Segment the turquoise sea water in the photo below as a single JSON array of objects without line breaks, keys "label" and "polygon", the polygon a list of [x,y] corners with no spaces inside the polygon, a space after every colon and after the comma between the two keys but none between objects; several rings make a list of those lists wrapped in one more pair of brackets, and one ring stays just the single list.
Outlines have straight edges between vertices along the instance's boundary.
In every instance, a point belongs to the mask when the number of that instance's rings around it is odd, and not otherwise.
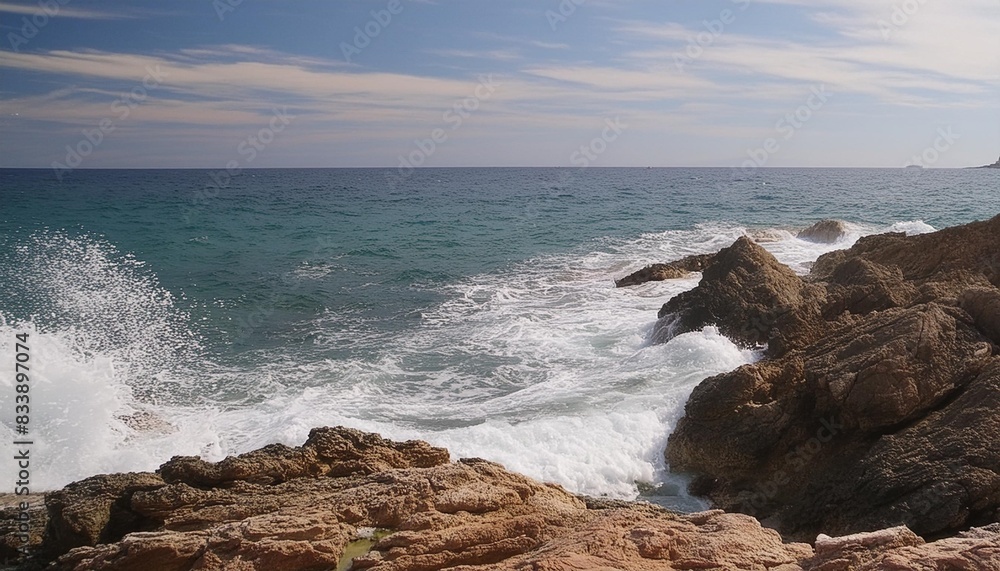
[{"label": "turquoise sea water", "polygon": [[[84,170],[56,182],[50,171],[0,170],[0,353],[9,356],[15,332],[30,331],[34,363],[32,425],[39,485],[52,488],[97,472],[154,468],[174,454],[197,454],[213,460],[275,442],[299,445],[312,426],[343,424],[402,438],[419,437],[450,448],[454,456],[481,456],[583,493],[634,497],[637,482],[672,485],[660,452],[691,388],[705,377],[755,359],[757,354],[734,346],[711,328],[654,347],[646,339],[662,302],[697,283],[698,277],[618,290],[612,281],[646,264],[719,249],[747,232],[800,273],[822,252],[847,246],[861,235],[889,230],[924,232],[1000,213],[1000,170],[767,169],[746,173],[723,169],[423,169],[392,185],[386,169],[250,170],[218,189],[202,170]],[[794,239],[794,231],[824,217],[850,221],[852,234],[836,245],[818,245]],[[0,363],[0,419],[13,437],[13,375]]]}]

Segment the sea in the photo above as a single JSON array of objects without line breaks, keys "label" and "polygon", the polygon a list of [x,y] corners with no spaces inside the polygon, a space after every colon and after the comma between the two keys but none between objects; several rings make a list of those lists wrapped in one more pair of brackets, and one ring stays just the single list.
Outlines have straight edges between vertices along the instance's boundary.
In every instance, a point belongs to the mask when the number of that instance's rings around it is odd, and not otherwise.
[{"label": "sea", "polygon": [[[260,169],[225,178],[207,170],[76,170],[58,180],[50,170],[0,169],[0,437],[4,439],[0,486],[13,488],[18,476],[14,441],[30,441],[31,491],[50,490],[98,473],[153,470],[174,455],[193,455],[214,461],[276,443],[301,445],[313,427],[343,425],[398,439],[421,439],[449,449],[453,458],[480,457],[577,493],[623,499],[645,498],[683,510],[705,507],[684,492],[684,475],[670,473],[662,452],[692,388],[704,379],[760,358],[761,347],[737,347],[711,326],[655,345],[650,337],[659,307],[672,296],[696,286],[700,276],[617,289],[613,281],[648,264],[721,249],[747,233],[800,274],[822,253],[849,246],[861,236],[890,231],[917,234],[1000,214],[1000,170],[860,169],[594,168],[418,168],[404,176],[392,169]],[[849,234],[834,244],[818,244],[795,238],[798,230],[828,217],[848,222]],[[17,335],[26,335],[30,410],[15,411]]]}]

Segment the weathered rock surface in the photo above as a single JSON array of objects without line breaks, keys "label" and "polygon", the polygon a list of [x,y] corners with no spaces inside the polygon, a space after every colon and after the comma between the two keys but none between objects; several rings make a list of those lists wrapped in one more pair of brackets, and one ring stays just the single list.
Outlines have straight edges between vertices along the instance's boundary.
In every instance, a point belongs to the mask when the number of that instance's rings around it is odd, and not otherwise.
[{"label": "weathered rock surface", "polygon": [[[420,442],[395,443],[347,428],[314,429],[304,447],[270,447],[212,465],[178,457],[164,465],[158,474],[123,474],[92,477],[51,495],[50,520],[40,555],[54,560],[48,569],[84,571],[93,570],[179,571],[198,570],[327,570],[341,568],[404,571],[450,570],[567,570],[595,569],[648,570],[715,569],[760,571],[894,569],[913,561],[925,566],[960,564],[970,569],[997,569],[1000,564],[1000,529],[987,528],[928,544],[905,528],[846,538],[820,538],[815,549],[804,543],[784,543],[776,531],[763,528],[753,517],[716,511],[682,515],[646,504],[586,499],[509,472],[497,464],[477,459],[447,462],[447,452]],[[71,542],[56,530],[74,529]],[[34,569],[43,562],[40,557],[26,566]],[[371,541],[373,527],[384,531]]]},{"label": "weathered rock surface", "polygon": [[[13,561],[19,557],[22,549],[33,551],[40,545],[47,520],[47,515],[44,503],[44,496],[40,494],[17,495],[13,493],[2,493],[0,497],[0,561]],[[28,509],[22,511],[22,503],[26,505]]]},{"label": "weathered rock surface", "polygon": [[[668,441],[667,458],[672,469],[698,474],[692,489],[712,499],[719,508],[754,515],[793,538],[810,539],[820,532],[839,535],[905,525],[922,536],[937,537],[1000,520],[1000,321],[1000,269],[1000,218],[913,237],[893,234],[863,238],[854,247],[822,256],[803,279],[739,241],[716,259],[737,255],[740,262],[721,272],[707,270],[698,288],[669,300],[662,311],[684,316],[686,329],[715,323],[738,342],[770,342],[765,360],[706,380],[693,391],[682,419]],[[748,324],[766,324],[757,337],[743,333]]]},{"label": "weathered rock surface", "polygon": [[846,236],[848,230],[845,222],[838,220],[822,220],[797,233],[797,237],[804,240],[822,243],[834,243]]},{"label": "weathered rock surface", "polygon": [[615,282],[617,287],[626,287],[638,285],[652,281],[661,281],[682,278],[693,272],[700,272],[710,265],[716,254],[701,254],[687,256],[679,260],[664,264],[653,264],[645,267]]},{"label": "weathered rock surface", "polygon": [[832,571],[919,570],[923,571],[952,570],[1000,571],[1000,535],[996,535],[1000,530],[994,525],[987,529],[975,529],[960,534],[956,537],[932,543],[926,543],[906,527],[898,527],[874,532],[836,538],[822,535],[816,539],[816,556],[807,562],[805,568],[817,571]]},{"label": "weathered rock surface", "polygon": [[919,286],[930,282],[951,283],[968,286],[988,280],[993,286],[1000,287],[1000,251],[997,247],[997,242],[1000,237],[1000,216],[993,219],[945,229],[933,233],[910,236],[900,233],[892,233],[863,237],[850,249],[840,250],[823,255],[817,260],[812,269],[812,276],[823,279],[844,262],[854,257],[899,269],[905,279]]},{"label": "weathered rock surface", "polygon": [[[808,335],[800,329],[810,322],[799,313],[818,312],[822,288],[806,283],[790,269],[779,262],[766,250],[746,237],[741,237],[731,246],[720,251],[703,273],[703,277],[698,287],[671,298],[659,311],[659,320],[654,331],[654,340],[664,342],[677,335],[702,328],[707,325],[716,325],[723,334],[740,344],[750,346],[773,342],[772,334],[780,322],[785,330],[796,332],[799,337]],[[780,341],[774,344],[785,350],[785,344]]]}]

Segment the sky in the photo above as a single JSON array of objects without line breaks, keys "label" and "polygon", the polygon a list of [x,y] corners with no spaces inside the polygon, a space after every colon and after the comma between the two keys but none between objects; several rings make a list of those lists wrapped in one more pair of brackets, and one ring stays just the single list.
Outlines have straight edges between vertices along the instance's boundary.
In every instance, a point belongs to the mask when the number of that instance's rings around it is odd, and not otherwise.
[{"label": "sky", "polygon": [[0,0],[0,167],[99,168],[423,167],[432,166],[635,166],[898,167],[914,163],[929,167],[961,167],[993,163],[1000,154],[1000,0],[171,0]]}]

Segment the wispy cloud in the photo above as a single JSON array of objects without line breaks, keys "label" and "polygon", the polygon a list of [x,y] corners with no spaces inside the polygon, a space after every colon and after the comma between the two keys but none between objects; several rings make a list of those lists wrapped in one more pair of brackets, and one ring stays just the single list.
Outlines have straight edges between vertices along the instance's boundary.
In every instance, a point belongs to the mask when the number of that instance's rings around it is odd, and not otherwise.
[{"label": "wispy cloud", "polygon": [[[585,126],[612,116],[628,117],[630,140],[669,141],[683,151],[694,139],[713,152],[719,140],[734,146],[733,156],[802,100],[812,86],[825,85],[838,96],[822,113],[863,132],[887,110],[943,120],[969,109],[969,116],[1000,112],[1000,19],[995,0],[927,1],[904,19],[893,15],[899,0],[753,0],[744,11],[728,0],[705,10],[687,5],[684,19],[673,9],[637,14],[639,1],[600,3],[589,0],[574,17],[581,24],[558,33],[527,37],[516,27],[469,28],[453,37],[412,32],[410,19],[383,32],[404,50],[385,55],[373,50],[353,64],[313,42],[291,42],[268,36],[267,43],[248,45],[233,22],[221,27],[218,45],[179,44],[140,50],[117,44],[53,49],[39,40],[30,51],[2,52],[0,68],[19,80],[0,91],[0,127],[23,133],[25,128],[71,138],[109,114],[110,104],[140,84],[148,69],[159,69],[166,77],[116,133],[114,141],[185,141],[204,149],[267,119],[276,105],[288,105],[300,119],[281,144],[330,145],[354,159],[368,152],[369,164],[392,162],[394,144],[403,148],[442,123],[442,115],[471,93],[480,74],[494,74],[501,87],[462,129],[461,137],[479,138],[482,152],[494,157],[497,141],[532,140],[511,150],[535,160],[543,150],[564,161],[560,145],[589,135]],[[738,17],[680,71],[674,61],[705,28],[699,21],[717,17],[720,6],[731,8]],[[64,7],[63,17],[94,20],[136,17],[137,12],[112,13],[102,9]],[[38,5],[0,0],[0,11],[28,16]],[[549,30],[537,6],[518,8],[536,19],[537,29]],[[821,118],[795,139],[798,143],[824,127]],[[786,20],[760,22],[776,13]],[[261,17],[248,8],[240,17]],[[648,142],[634,152],[651,152]]]},{"label": "wispy cloud", "polygon": [[9,2],[0,2],[0,13],[8,13],[31,16],[42,14],[48,17],[87,20],[117,20],[138,18],[138,14],[127,9],[120,11],[105,11],[81,8],[74,6],[64,6],[57,2],[51,3],[55,8],[43,7],[40,3],[20,4]]},{"label": "wispy cloud", "polygon": [[426,54],[450,58],[459,58],[478,59],[490,61],[514,61],[523,59],[523,55],[516,50],[505,50],[501,49],[489,50],[435,49],[424,50]]}]

